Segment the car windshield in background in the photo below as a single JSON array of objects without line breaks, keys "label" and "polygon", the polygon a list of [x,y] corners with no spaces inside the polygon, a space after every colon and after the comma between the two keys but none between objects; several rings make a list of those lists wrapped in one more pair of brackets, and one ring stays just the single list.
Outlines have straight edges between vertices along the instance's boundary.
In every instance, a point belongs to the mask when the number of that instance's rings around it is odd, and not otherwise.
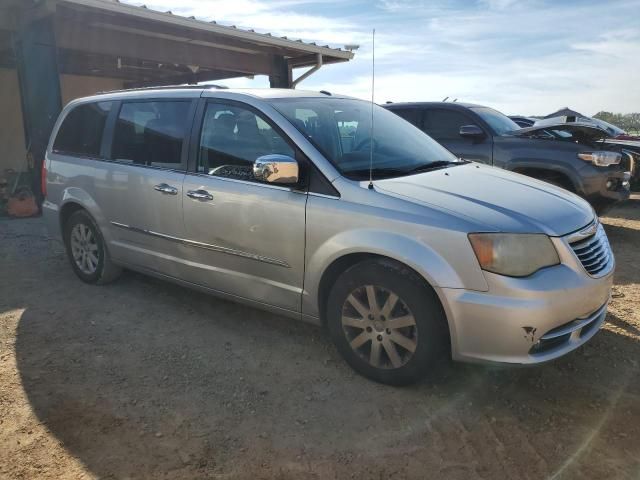
[{"label": "car windshield in background", "polygon": [[618,127],[603,120],[598,119],[594,118],[591,118],[587,120],[593,123],[607,131],[611,136],[625,135],[626,131]]},{"label": "car windshield in background", "polygon": [[[270,102],[332,162],[343,175],[356,180],[365,180],[369,178],[371,140],[371,103],[355,99],[323,98],[296,98],[274,99]],[[421,131],[393,113],[374,104],[374,125],[372,170],[374,179],[378,179],[413,174],[460,163],[450,152]]]},{"label": "car windshield in background", "polygon": [[494,130],[497,135],[503,135],[521,128],[520,126],[507,116],[493,109],[485,107],[473,107],[472,110],[476,113]]}]

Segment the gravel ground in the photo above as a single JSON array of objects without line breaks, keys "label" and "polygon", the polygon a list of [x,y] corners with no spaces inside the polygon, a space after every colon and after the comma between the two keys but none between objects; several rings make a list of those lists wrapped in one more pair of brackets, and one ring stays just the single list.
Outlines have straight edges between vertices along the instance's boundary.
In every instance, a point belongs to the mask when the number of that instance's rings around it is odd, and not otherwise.
[{"label": "gravel ground", "polygon": [[618,261],[614,295],[605,327],[589,344],[557,362],[536,368],[502,369],[454,364],[432,379],[406,389],[381,386],[357,376],[342,362],[322,330],[128,272],[116,284],[100,287],[86,286],[75,277],[59,245],[48,238],[41,220],[0,220],[0,478],[276,478],[280,479],[333,478],[381,479],[388,478],[640,478],[640,198],[636,198],[603,219]]}]

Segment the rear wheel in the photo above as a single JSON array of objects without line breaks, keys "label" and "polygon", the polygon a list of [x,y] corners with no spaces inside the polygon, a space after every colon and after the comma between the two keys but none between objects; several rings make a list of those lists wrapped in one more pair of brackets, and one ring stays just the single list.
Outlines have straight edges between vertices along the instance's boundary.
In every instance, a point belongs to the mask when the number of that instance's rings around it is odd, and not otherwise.
[{"label": "rear wheel", "polygon": [[121,269],[111,261],[110,257],[100,230],[91,216],[84,210],[78,210],[70,216],[65,225],[64,232],[65,245],[70,262],[77,276],[86,283],[95,284],[107,283],[116,279],[121,274]]},{"label": "rear wheel", "polygon": [[434,291],[413,271],[394,262],[383,260],[368,260],[351,267],[338,278],[329,296],[327,311],[327,322],[332,339],[345,360],[359,373],[373,380],[383,383],[397,385],[412,383],[426,375],[436,364],[448,347],[448,338],[444,314]]}]

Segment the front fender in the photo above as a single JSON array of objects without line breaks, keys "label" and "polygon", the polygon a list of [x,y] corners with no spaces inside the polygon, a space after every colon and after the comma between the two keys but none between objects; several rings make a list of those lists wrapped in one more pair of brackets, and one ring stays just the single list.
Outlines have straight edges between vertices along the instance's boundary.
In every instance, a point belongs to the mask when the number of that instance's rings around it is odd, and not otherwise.
[{"label": "front fender", "polygon": [[406,235],[370,228],[362,228],[342,232],[330,237],[311,253],[307,260],[302,307],[304,314],[315,317],[319,316],[318,304],[320,283],[323,275],[327,268],[337,260],[347,255],[364,253],[387,257],[409,266],[419,274],[433,287],[447,286],[451,288],[465,288],[463,281],[458,274],[446,260],[428,245]]},{"label": "front fender", "polygon": [[524,169],[533,169],[557,173],[567,178],[571,183],[575,191],[582,191],[582,183],[580,179],[580,175],[572,165],[543,159],[531,158],[514,158],[507,166],[508,170],[517,172]]},{"label": "front fender", "polygon": [[496,161],[496,165],[511,171],[526,169],[535,169],[548,171],[563,175],[572,183],[575,191],[582,191],[583,187],[580,170],[584,167],[584,162],[578,159],[577,154],[583,147],[570,142],[539,139],[509,138],[502,138],[496,145],[494,154]]}]

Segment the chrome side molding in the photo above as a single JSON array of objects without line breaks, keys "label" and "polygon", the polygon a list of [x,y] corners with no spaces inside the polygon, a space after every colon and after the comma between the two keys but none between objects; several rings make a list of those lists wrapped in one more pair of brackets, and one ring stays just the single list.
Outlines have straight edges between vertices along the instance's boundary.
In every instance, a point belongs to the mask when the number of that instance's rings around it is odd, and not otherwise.
[{"label": "chrome side molding", "polygon": [[116,227],[127,230],[159,238],[188,246],[214,251],[222,253],[241,257],[286,268],[290,268],[290,266],[286,261],[256,254],[214,245],[187,239],[172,236],[161,233],[132,226],[112,221],[111,224]]}]

